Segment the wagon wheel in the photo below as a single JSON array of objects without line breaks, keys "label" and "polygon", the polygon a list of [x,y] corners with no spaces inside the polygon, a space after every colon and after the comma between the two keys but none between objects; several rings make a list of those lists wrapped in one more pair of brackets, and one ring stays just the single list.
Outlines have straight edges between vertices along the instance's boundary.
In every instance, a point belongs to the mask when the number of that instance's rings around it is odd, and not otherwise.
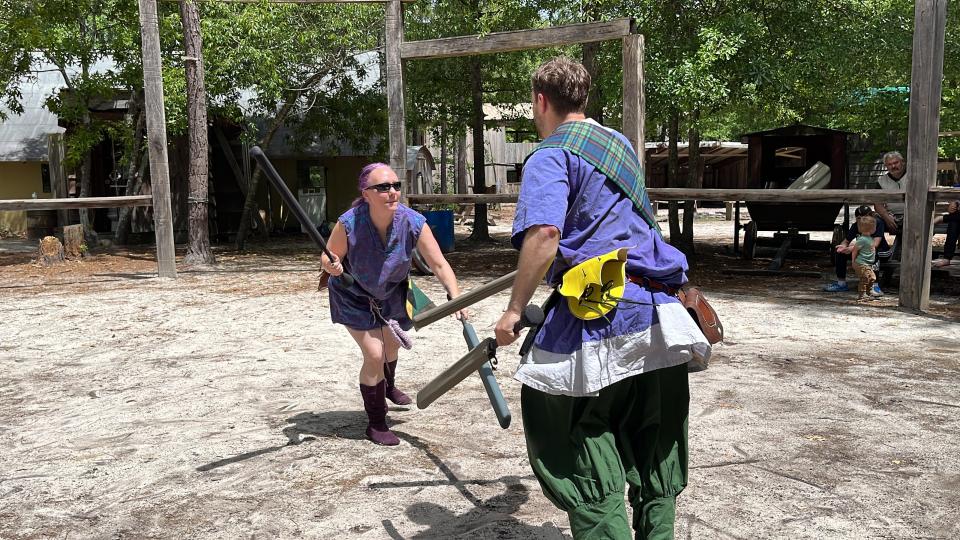
[{"label": "wagon wheel", "polygon": [[836,260],[837,254],[835,247],[843,242],[844,238],[844,230],[842,225],[835,225],[832,236],[831,243],[829,247],[830,259],[832,264],[836,264]]},{"label": "wagon wheel", "polygon": [[419,275],[430,276],[434,274],[423,257],[415,247],[411,254],[412,269]]},{"label": "wagon wheel", "polygon": [[751,221],[744,225],[744,235],[743,246],[741,252],[741,257],[746,260],[751,260],[754,258],[755,254],[757,235],[757,226],[755,222]]}]

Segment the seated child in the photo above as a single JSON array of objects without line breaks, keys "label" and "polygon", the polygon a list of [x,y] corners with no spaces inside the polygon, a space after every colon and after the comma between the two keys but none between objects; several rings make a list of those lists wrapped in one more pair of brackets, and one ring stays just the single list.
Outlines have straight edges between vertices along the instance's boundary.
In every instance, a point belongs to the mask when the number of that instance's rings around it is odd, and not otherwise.
[{"label": "seated child", "polygon": [[872,236],[876,229],[876,220],[872,215],[857,217],[857,226],[860,234],[855,240],[852,247],[851,255],[854,261],[853,266],[859,280],[858,287],[858,300],[869,298],[868,294],[876,280],[876,275],[873,269],[876,257],[876,252]]}]

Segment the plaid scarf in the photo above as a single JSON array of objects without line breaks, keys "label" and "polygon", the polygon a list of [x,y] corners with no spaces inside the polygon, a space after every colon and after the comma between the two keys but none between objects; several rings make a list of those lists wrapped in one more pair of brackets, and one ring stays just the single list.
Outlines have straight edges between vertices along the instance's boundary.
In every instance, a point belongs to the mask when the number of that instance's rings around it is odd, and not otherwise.
[{"label": "plaid scarf", "polygon": [[645,188],[644,176],[637,155],[630,145],[626,144],[607,129],[593,122],[583,121],[570,121],[562,124],[549,136],[538,145],[530,155],[543,148],[562,148],[585,160],[615,184],[628,197],[652,230],[662,235]]}]

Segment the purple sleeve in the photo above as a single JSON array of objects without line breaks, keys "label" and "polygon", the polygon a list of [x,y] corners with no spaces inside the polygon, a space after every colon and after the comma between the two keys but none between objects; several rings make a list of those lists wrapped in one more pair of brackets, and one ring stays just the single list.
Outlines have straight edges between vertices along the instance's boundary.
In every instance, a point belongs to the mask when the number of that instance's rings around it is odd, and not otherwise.
[{"label": "purple sleeve", "polygon": [[563,150],[555,148],[547,148],[535,152],[527,161],[523,168],[521,185],[512,232],[512,244],[516,249],[520,249],[526,230],[535,225],[553,225],[563,234],[570,190],[566,155]]},{"label": "purple sleeve", "polygon": [[408,208],[406,209],[412,232],[415,239],[418,239],[426,222],[426,217],[418,211]]},{"label": "purple sleeve", "polygon": [[344,231],[348,237],[352,234],[354,227],[356,208],[352,207],[338,217],[338,222],[342,224],[344,228]]}]

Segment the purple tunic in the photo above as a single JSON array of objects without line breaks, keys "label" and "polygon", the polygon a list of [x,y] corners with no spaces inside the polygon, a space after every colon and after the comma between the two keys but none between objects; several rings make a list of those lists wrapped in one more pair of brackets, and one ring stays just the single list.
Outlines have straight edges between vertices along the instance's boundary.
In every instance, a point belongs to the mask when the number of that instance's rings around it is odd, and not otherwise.
[{"label": "purple tunic", "polygon": [[[686,282],[687,262],[683,254],[660,238],[646,223],[625,194],[587,162],[563,149],[549,148],[537,151],[526,163],[513,228],[512,244],[519,249],[526,229],[535,225],[554,225],[562,232],[557,258],[549,270],[546,279],[552,285],[558,285],[566,270],[590,258],[624,247],[629,248],[626,270],[629,275],[644,276],[676,288]],[[605,337],[645,330],[653,324],[654,311],[651,305],[624,304],[612,313],[612,325],[603,319],[583,321],[572,316],[563,301],[550,314],[535,343],[540,348],[559,353],[570,353],[580,348],[583,342],[597,341]],[[678,302],[676,298],[663,293],[652,293],[637,285],[628,282],[624,296],[648,304]]]},{"label": "purple tunic", "polygon": [[[526,385],[550,393],[570,395],[594,395],[601,388],[631,375],[684,363],[691,359],[694,351],[709,354],[709,346],[675,297],[627,282],[623,296],[634,302],[622,302],[604,318],[586,321],[573,317],[563,299],[548,313],[543,327],[536,337],[533,350],[521,363],[515,377]],[[535,152],[525,164],[511,242],[519,249],[527,229],[536,225],[553,225],[561,232],[558,254],[546,277],[550,285],[557,285],[567,270],[589,258],[605,254],[619,248],[629,248],[626,270],[629,275],[649,278],[676,288],[686,282],[687,263],[684,254],[668,244],[647,224],[626,195],[592,165],[562,148],[545,148]]]},{"label": "purple tunic", "polygon": [[395,319],[405,331],[413,327],[405,308],[407,286],[412,254],[426,220],[424,216],[401,204],[397,208],[393,221],[387,232],[387,244],[383,243],[370,216],[369,207],[365,202],[345,212],[337,219],[347,234],[348,251],[343,263],[345,270],[355,278],[354,284],[347,288],[337,276],[329,279],[330,307],[332,321],[357,330],[370,330],[384,325],[386,319]]}]

